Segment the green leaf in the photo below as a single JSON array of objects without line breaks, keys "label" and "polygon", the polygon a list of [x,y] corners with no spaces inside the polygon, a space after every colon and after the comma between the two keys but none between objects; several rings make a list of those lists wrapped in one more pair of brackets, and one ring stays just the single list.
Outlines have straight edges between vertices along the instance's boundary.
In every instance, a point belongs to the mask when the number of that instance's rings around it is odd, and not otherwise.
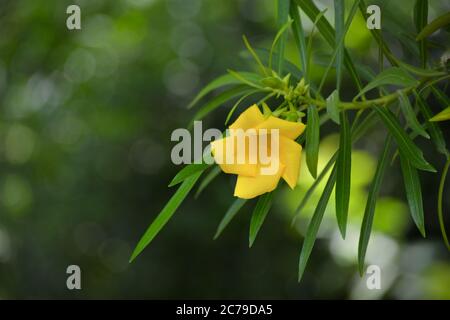
[{"label": "green leaf", "polygon": [[395,139],[400,150],[410,160],[413,166],[419,169],[432,172],[436,172],[436,170],[424,159],[422,151],[417,147],[406,133],[401,127],[398,121],[392,112],[388,109],[384,107],[375,106],[374,109],[377,113],[383,122]]},{"label": "green leaf", "polygon": [[258,65],[260,69],[261,74],[265,76],[267,76],[268,75],[265,67],[261,61],[258,55],[250,44],[248,40],[244,34],[243,36],[243,40],[245,45],[247,49]]},{"label": "green leaf", "polygon": [[[317,23],[321,20],[327,10],[327,8],[326,7],[323,11],[319,12],[319,14],[314,18],[312,29],[311,29],[307,45],[306,53],[307,59],[307,63],[309,66],[311,62],[312,52],[312,46],[314,37],[314,33],[317,27]],[[310,77],[309,78],[310,75],[309,74],[305,77],[309,79]],[[308,69],[310,73],[310,71],[312,70]]]},{"label": "green leaf", "polygon": [[285,34],[283,29],[286,28],[286,25],[289,26],[288,23],[290,0],[277,0],[277,26],[280,31],[277,39],[277,36],[275,41],[278,41],[278,54],[276,62],[276,70],[279,75],[281,75],[283,70],[284,54],[286,43],[287,38],[287,34]]},{"label": "green leaf", "polygon": [[[321,92],[329,73],[333,66],[336,59],[342,64],[343,57],[338,57],[338,54],[342,55],[345,47],[345,37],[350,27],[357,10],[360,0],[356,0],[353,4],[349,13],[343,32],[338,36],[337,34],[337,45],[335,49],[334,47],[333,53],[329,62],[326,66],[326,69],[323,75],[317,92]],[[341,72],[343,71],[338,71]]]},{"label": "green leaf", "polygon": [[[397,61],[386,43],[383,39],[383,37],[380,30],[375,29],[371,29],[370,32],[373,37],[383,52],[384,55],[393,66],[397,66]],[[369,15],[366,10],[367,10],[367,6],[364,0],[361,0],[359,4],[359,8],[361,13],[363,16],[366,22],[369,16]]]},{"label": "green leaf", "polygon": [[272,114],[272,112],[268,105],[266,103],[262,103],[263,113],[264,117],[267,118],[271,116]]},{"label": "green leaf", "polygon": [[130,261],[131,262],[148,246],[155,237],[161,230],[172,216],[188,194],[202,174],[202,171],[200,171],[183,181],[183,182],[178,189],[155,219],[148,228],[138,243],[131,256]]},{"label": "green leaf", "polygon": [[350,196],[351,176],[351,149],[352,145],[350,125],[345,110],[340,115],[341,130],[340,131],[340,142],[337,163],[336,162],[337,169],[336,192],[336,215],[339,229],[343,238],[345,238]]},{"label": "green leaf", "polygon": [[194,121],[200,120],[223,104],[236,97],[250,92],[254,90],[247,87],[249,86],[241,85],[229,89],[221,93],[215,97],[210,100],[210,101],[200,108],[194,116],[189,125],[190,128]]},{"label": "green leaf", "polygon": [[221,87],[234,84],[238,84],[241,82],[230,74],[226,74],[217,78],[212,81],[201,90],[188,106],[188,108],[191,108],[196,104],[205,96],[212,91]]},{"label": "green leaf", "polygon": [[318,186],[325,177],[331,168],[332,168],[336,161],[338,155],[337,151],[330,159],[322,170],[318,177],[317,178],[309,188],[305,194],[295,212],[294,219],[293,217],[292,224],[296,223],[295,222],[295,221],[298,217],[312,195]]},{"label": "green leaf", "polygon": [[[275,47],[278,43],[279,50],[281,50],[281,46],[283,51],[279,51],[278,53],[277,60],[277,70],[278,70],[277,74],[281,76],[282,68],[282,64],[284,61],[284,50],[285,44],[286,43],[282,44],[283,39],[285,41],[286,37],[285,33],[286,31],[290,26],[292,22],[291,20],[287,20],[285,24],[280,27],[272,43],[269,56],[269,69],[272,69],[272,61],[275,48]],[[279,0],[279,2],[285,1],[289,2],[289,0]],[[279,53],[281,52],[282,54]]]},{"label": "green leaf", "polygon": [[321,196],[315,210],[308,227],[301,251],[299,260],[298,275],[298,281],[300,282],[303,275],[313,247],[316,239],[319,228],[321,223],[329,200],[335,184],[336,180],[336,166],[335,166],[329,178]]},{"label": "green leaf", "polygon": [[[298,217],[311,196],[314,192],[317,187],[335,163],[338,156],[338,152],[335,152],[322,170],[320,174],[307,191],[301,201],[295,212],[294,218],[291,220],[293,225]],[[377,114],[372,110],[359,124],[356,118],[353,123],[351,132],[352,134],[352,142],[354,143],[360,139],[363,135],[368,130],[374,126],[376,118],[375,115]]]},{"label": "green leaf", "polygon": [[425,69],[414,66],[398,60],[398,66],[402,68],[410,73],[417,75],[421,77],[429,78],[432,77],[437,77],[445,75],[445,72],[439,71],[440,70],[429,69]]},{"label": "green leaf", "polygon": [[320,135],[320,127],[319,116],[318,112],[317,107],[313,105],[309,105],[308,108],[307,118],[306,135],[306,146],[305,144],[306,160],[307,166],[312,176],[316,179],[317,173],[318,153],[319,149]]},{"label": "green leaf", "polygon": [[169,185],[169,187],[171,187],[177,185],[196,173],[201,171],[202,172],[207,169],[210,165],[205,163],[198,164],[194,163],[187,165],[178,172],[172,180]]},{"label": "green leaf", "polygon": [[226,118],[225,125],[227,125],[231,118],[231,117],[241,102],[250,96],[257,93],[262,92],[259,90],[253,90],[244,95],[236,101],[236,102],[230,110]]},{"label": "green leaf", "polygon": [[[317,22],[316,26],[320,32],[327,43],[333,48],[335,48],[335,41],[334,37],[335,33],[331,25],[326,18],[322,16]],[[321,16],[321,11],[317,7],[312,0],[295,0],[296,3],[310,19],[313,23],[320,14]],[[355,83],[358,89],[362,89],[362,85],[359,76],[348,52],[344,48],[344,63],[348,72],[352,79]]]},{"label": "green leaf", "polygon": [[[416,29],[419,33],[427,24],[428,16],[428,0],[416,0],[414,10],[414,17]],[[419,43],[419,50],[420,52],[421,66],[426,69],[427,61],[427,55],[426,40],[422,39]]]},{"label": "green leaf", "polygon": [[[293,20],[292,29],[294,35],[294,39],[296,43],[299,52],[300,62],[301,69],[306,76],[308,71],[308,66],[306,52],[306,38],[298,8],[293,3],[291,0],[290,11],[290,15]],[[308,79],[305,79],[308,84]]]},{"label": "green leaf", "polygon": [[432,117],[431,110],[423,99],[415,91],[416,97],[416,101],[422,114],[427,122],[427,127],[433,142],[439,152],[447,157],[449,156],[449,151],[447,150],[446,143],[441,130],[437,124],[429,121]]},{"label": "green leaf", "polygon": [[445,244],[448,250],[450,250],[450,245],[447,234],[446,232],[444,219],[443,214],[443,197],[445,182],[450,165],[450,158],[448,158],[443,170],[440,180],[438,194],[438,216],[441,233]]},{"label": "green leaf", "polygon": [[345,33],[344,23],[345,19],[345,4],[344,0],[334,0],[335,10],[335,26],[336,34],[335,39],[337,39],[336,48],[337,55],[336,56],[336,74],[337,90],[340,91],[341,82],[342,78],[342,72],[344,51]]},{"label": "green leaf", "polygon": [[389,151],[391,146],[392,137],[393,136],[389,135],[385,143],[383,151],[379,160],[374,178],[370,186],[368,197],[361,227],[358,249],[358,259],[359,271],[362,277],[364,270],[364,262],[368,244],[372,228],[376,204],[382,182],[387,167],[389,155]]},{"label": "green leaf", "polygon": [[424,214],[421,188],[419,176],[417,171],[411,164],[407,157],[405,157],[400,151],[400,160],[406,194],[412,218],[423,237],[425,237]]},{"label": "green leaf", "polygon": [[263,223],[272,204],[273,192],[269,192],[259,197],[258,201],[254,209],[250,223],[249,238],[249,247],[252,247],[255,239]]},{"label": "green leaf", "polygon": [[403,91],[399,90],[398,92],[399,96],[399,99],[400,107],[405,118],[409,126],[413,131],[422,136],[428,139],[431,137],[428,134],[421,125],[418,120],[417,121],[416,115],[411,105],[408,97]]},{"label": "green leaf", "polygon": [[326,109],[328,114],[333,121],[338,124],[340,123],[339,114],[339,106],[338,108],[339,102],[339,95],[337,90],[334,90],[327,99],[326,102]]},{"label": "green leaf", "polygon": [[432,117],[429,121],[435,122],[439,121],[443,121],[450,120],[450,106],[445,109]]},{"label": "green leaf", "polygon": [[221,168],[217,165],[215,165],[208,173],[203,179],[200,184],[196,192],[194,197],[196,198],[200,197],[199,196],[210,183],[222,172]]},{"label": "green leaf", "polygon": [[232,204],[227,211],[219,224],[215,234],[214,236],[214,240],[215,240],[220,236],[223,231],[228,225],[230,222],[244,205],[247,201],[248,200],[244,199],[237,198]]},{"label": "green leaf", "polygon": [[394,85],[402,87],[407,87],[417,85],[419,82],[408,73],[402,69],[398,67],[393,67],[383,71],[379,74],[368,84],[361,90],[354,100],[358,99],[362,95],[375,88],[386,85]]},{"label": "green leaf", "polygon": [[371,128],[376,124],[377,124],[379,120],[377,116],[375,111],[371,111],[361,122],[360,124],[356,125],[355,126],[355,121],[352,127],[352,141],[355,142],[359,140],[367,132],[369,128]]},{"label": "green leaf", "polygon": [[446,26],[450,23],[450,12],[448,12],[440,16],[435,19],[430,23],[423,28],[416,38],[417,41],[424,39],[432,34],[438,30]]},{"label": "green leaf", "polygon": [[441,104],[445,107],[446,107],[450,106],[450,98],[440,89],[435,86],[431,86],[431,87],[433,94]]},{"label": "green leaf", "polygon": [[231,75],[242,83],[247,85],[250,87],[258,89],[263,89],[259,84],[263,78],[257,74],[249,72],[239,72],[232,70],[228,69],[229,74]]},{"label": "green leaf", "polygon": [[[303,76],[303,74],[301,70],[294,64],[290,61],[286,59],[284,59],[283,64],[283,74],[287,74],[288,73],[292,75],[295,79],[300,80]],[[264,48],[258,48],[254,50],[256,51],[256,52],[261,58],[261,59],[264,63],[268,63],[269,59],[270,51]],[[273,58],[278,61],[279,57],[277,52],[273,53]]]},{"label": "green leaf", "polygon": [[259,83],[262,79],[260,75],[252,72],[240,71],[238,72],[234,71],[240,76],[238,77],[234,74],[227,73],[215,79],[208,84],[199,92],[188,106],[188,109],[192,108],[195,105],[205,96],[209,93],[219,88],[235,84],[241,84],[243,79],[248,82],[249,82],[253,85]]}]

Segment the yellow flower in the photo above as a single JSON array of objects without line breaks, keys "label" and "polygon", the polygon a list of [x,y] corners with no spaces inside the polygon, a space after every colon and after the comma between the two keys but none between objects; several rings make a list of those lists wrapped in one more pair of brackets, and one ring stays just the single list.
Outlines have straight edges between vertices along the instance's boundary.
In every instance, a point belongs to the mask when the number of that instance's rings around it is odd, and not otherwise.
[{"label": "yellow flower", "polygon": [[[215,160],[225,173],[238,175],[234,195],[240,198],[249,199],[274,190],[282,177],[292,189],[296,186],[300,168],[300,162],[302,147],[294,140],[306,129],[303,123],[287,121],[273,116],[265,117],[260,111],[257,105],[253,105],[243,112],[233,124],[229,126],[230,135],[222,139],[215,140],[211,144],[211,149]],[[238,137],[236,132],[239,128],[246,133],[244,146],[245,153],[239,162],[236,141]],[[263,174],[263,168],[269,168],[272,164],[261,160],[261,149],[265,149],[266,154],[272,156],[271,161],[277,161],[277,170],[270,174]],[[278,152],[274,152],[270,138],[272,129],[277,129],[279,138],[277,142]],[[250,147],[253,136],[258,143],[258,151]],[[229,158],[233,161],[223,161]],[[228,143],[233,147],[227,147]]]}]

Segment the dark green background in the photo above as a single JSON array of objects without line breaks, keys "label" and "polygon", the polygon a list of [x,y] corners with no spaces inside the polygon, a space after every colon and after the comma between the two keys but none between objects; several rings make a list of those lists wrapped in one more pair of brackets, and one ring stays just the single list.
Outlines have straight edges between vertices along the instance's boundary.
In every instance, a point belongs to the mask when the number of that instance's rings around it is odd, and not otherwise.
[{"label": "dark green background", "polygon": [[[254,67],[240,55],[244,48],[241,37],[245,33],[256,47],[269,47],[275,34],[275,3],[269,0],[122,0],[112,1],[2,0],[0,9],[0,298],[440,298],[450,298],[450,262],[437,225],[436,204],[438,175],[422,174],[428,238],[423,240],[413,225],[406,206],[398,162],[393,165],[383,186],[384,203],[376,220],[376,230],[379,240],[370,242],[369,248],[380,250],[378,263],[388,260],[382,268],[382,291],[368,291],[364,280],[357,275],[355,237],[347,240],[350,250],[336,250],[336,230],[332,209],[328,212],[323,234],[317,242],[302,284],[296,282],[297,264],[303,234],[311,209],[303,215],[295,229],[290,227],[292,213],[307,185],[302,184],[292,193],[283,186],[252,250],[248,249],[248,223],[253,203],[247,205],[218,240],[211,240],[217,225],[232,200],[235,177],[221,176],[196,200],[190,196],[163,231],[133,264],[127,264],[130,254],[140,236],[174,191],[166,186],[179,168],[170,162],[170,132],[187,124],[195,112],[185,107],[201,86],[230,68],[239,70]],[[385,36],[399,57],[414,64],[414,50],[401,41],[402,37],[415,33],[412,20],[412,1],[381,1]],[[360,17],[347,36],[347,46],[358,61],[377,70],[377,50]],[[386,131],[379,125],[357,147],[364,155],[355,162],[360,177],[371,176],[370,165],[379,153]],[[66,7],[75,2],[82,11],[82,31],[68,31],[66,27]],[[82,291],[69,291],[66,287],[66,267],[72,264],[80,265],[82,272]],[[320,78],[320,64],[331,51],[316,32],[314,39],[315,82]],[[354,200],[353,222],[357,232],[360,225],[368,182],[362,182]],[[440,170],[444,160],[428,142],[419,140],[427,159]],[[205,119],[204,126],[222,128],[230,104]],[[438,61],[449,38],[441,32],[432,38],[441,45],[432,50],[433,59]],[[444,2],[430,0],[430,19],[450,8]],[[298,65],[295,47],[290,37],[288,49],[288,58]],[[319,2],[321,8],[328,7],[327,17],[334,16],[331,1]],[[345,81],[348,100],[356,94],[350,81]],[[321,135],[338,132],[335,126],[327,125]],[[450,211],[449,196],[444,196],[446,213]],[[331,76],[327,91],[334,90]],[[311,30],[311,23],[305,18],[306,29]],[[450,137],[447,125],[444,136]],[[382,254],[393,251],[389,258]]]}]

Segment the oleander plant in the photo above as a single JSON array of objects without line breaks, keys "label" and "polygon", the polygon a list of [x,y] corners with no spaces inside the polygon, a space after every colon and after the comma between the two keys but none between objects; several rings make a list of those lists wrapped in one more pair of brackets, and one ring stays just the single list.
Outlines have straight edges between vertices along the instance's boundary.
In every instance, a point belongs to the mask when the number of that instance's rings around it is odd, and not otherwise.
[{"label": "oleander plant", "polygon": [[[364,0],[333,0],[333,18],[330,23],[328,9],[321,10],[315,0],[275,0],[277,28],[272,44],[265,48],[254,46],[252,40],[243,35],[244,59],[249,67],[245,70],[235,70],[232,65],[225,74],[214,79],[201,90],[187,107],[197,109],[189,127],[221,108],[230,108],[221,129],[255,129],[260,140],[260,129],[278,129],[280,134],[279,153],[280,168],[272,175],[261,175],[257,170],[263,164],[243,162],[231,165],[217,162],[218,155],[226,156],[228,151],[224,146],[225,140],[234,139],[233,135],[226,135],[211,142],[202,160],[184,166],[168,185],[177,189],[173,195],[142,236],[131,257],[131,262],[148,246],[169,220],[191,191],[196,187],[196,198],[207,188],[214,188],[213,180],[222,173],[236,180],[232,203],[220,222],[214,238],[219,236],[244,205],[251,202],[254,207],[249,226],[249,246],[252,246],[281,188],[288,186],[288,193],[294,192],[304,178],[300,171],[302,157],[313,180],[297,202],[293,223],[300,217],[316,192],[320,193],[307,226],[302,245],[299,249],[298,280],[302,279],[328,206],[334,205],[335,220],[342,238],[346,238],[352,191],[351,184],[354,159],[352,150],[360,139],[369,139],[375,130],[385,132],[385,139],[372,142],[379,145],[375,173],[368,185],[368,192],[362,211],[353,213],[362,217],[357,248],[357,262],[361,276],[365,271],[365,259],[370,240],[377,204],[382,190],[389,182],[388,169],[397,166],[403,180],[405,199],[413,222],[422,236],[427,237],[425,217],[422,193],[421,174],[436,175],[436,185],[426,187],[435,189],[436,216],[438,220],[443,244],[450,251],[450,245],[446,231],[443,204],[448,195],[445,187],[450,161],[445,127],[450,119],[450,99],[448,95],[449,66],[448,29],[450,21],[450,12],[441,12],[437,17],[429,19],[429,0],[415,0],[410,17],[414,31],[390,22],[388,16]],[[345,45],[353,21],[357,18],[367,21],[365,26],[376,44],[377,66],[354,59],[351,49]],[[324,126],[332,124],[338,134],[338,148],[320,169],[318,165]],[[319,59],[315,54],[314,37],[319,37],[328,45]],[[294,57],[287,57],[286,47],[293,44],[297,50]],[[431,145],[440,157],[431,157],[426,151]],[[446,41],[436,42],[433,37],[438,32]]]}]

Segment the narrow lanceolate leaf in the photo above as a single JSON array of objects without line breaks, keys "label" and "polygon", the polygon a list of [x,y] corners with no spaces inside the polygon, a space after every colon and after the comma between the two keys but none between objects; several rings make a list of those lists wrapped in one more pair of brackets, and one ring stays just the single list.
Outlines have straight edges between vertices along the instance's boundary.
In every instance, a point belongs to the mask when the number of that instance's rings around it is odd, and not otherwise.
[{"label": "narrow lanceolate leaf", "polygon": [[194,121],[203,119],[207,115],[228,101],[238,96],[251,92],[254,89],[250,89],[248,86],[240,85],[229,89],[221,93],[212,99],[198,110],[194,117],[191,121],[190,127]]},{"label": "narrow lanceolate leaf", "polygon": [[450,158],[448,158],[443,170],[439,185],[438,198],[438,218],[442,236],[445,244],[448,250],[450,250],[450,245],[447,234],[445,226],[443,211],[443,200],[444,188],[446,179],[450,165]]},{"label": "narrow lanceolate leaf", "polygon": [[[358,5],[361,0],[356,0],[353,4],[348,15],[348,17],[345,23],[343,32],[339,32],[339,36],[336,40],[336,46],[333,51],[333,53],[329,62],[326,66],[326,69],[322,76],[322,78],[318,90],[319,93],[323,87],[325,83],[329,73],[333,66],[336,66],[335,60],[337,59],[341,66],[343,62],[343,54],[345,46],[345,37],[351,25],[358,8]],[[336,72],[340,74],[343,71]],[[342,55],[339,58],[338,55]],[[341,79],[340,75],[338,78]]]},{"label": "narrow lanceolate leaf", "polygon": [[246,47],[249,52],[255,61],[258,65],[260,70],[260,73],[265,76],[269,75],[268,74],[266,69],[264,65],[261,61],[258,55],[250,44],[248,40],[244,34],[243,36],[243,40]]},{"label": "narrow lanceolate leaf", "polygon": [[259,198],[251,217],[249,235],[249,248],[253,245],[255,239],[263,223],[272,204],[273,192],[269,192],[259,197]]},{"label": "narrow lanceolate leaf", "polygon": [[[288,21],[289,14],[290,0],[277,0],[277,26],[279,30],[285,26]],[[278,41],[278,54],[276,62],[276,70],[279,75],[282,75],[284,57],[285,45],[286,47],[287,33],[282,32]]]},{"label": "narrow lanceolate leaf", "polygon": [[[337,90],[340,91],[342,75],[343,64],[344,54],[344,44],[345,40],[343,39],[345,36],[344,22],[345,20],[345,4],[344,0],[334,0],[335,10],[335,31],[336,47],[337,52],[336,57],[336,74]],[[338,40],[342,39],[342,41]]]},{"label": "narrow lanceolate leaf", "polygon": [[191,108],[201,100],[206,95],[214,90],[224,86],[235,84],[239,84],[241,82],[240,81],[230,74],[226,74],[217,78],[212,81],[201,90],[188,106],[188,108]]},{"label": "narrow lanceolate leaf", "polygon": [[393,67],[388,69],[387,69],[382,72],[375,77],[372,81],[363,88],[355,98],[357,99],[372,89],[387,85],[393,85],[401,87],[408,87],[413,86],[418,84],[418,81],[414,78],[406,71],[398,67]]},{"label": "narrow lanceolate leaf", "polygon": [[405,186],[406,195],[410,210],[413,220],[423,237],[425,237],[424,215],[423,206],[421,187],[419,176],[416,168],[413,167],[407,157],[405,157],[400,151],[400,160],[403,177],[404,182]]},{"label": "narrow lanceolate leaf", "polygon": [[445,140],[442,132],[439,126],[435,123],[430,121],[432,116],[431,111],[426,102],[416,92],[416,101],[419,107],[420,111],[427,122],[427,127],[433,142],[435,144],[437,151],[444,155],[448,158],[449,152],[447,149]]},{"label": "narrow lanceolate leaf", "polygon": [[[299,80],[304,76],[302,71],[294,64],[290,61],[286,59],[284,59],[283,64],[283,70],[282,74],[285,74],[290,73],[295,79]],[[256,51],[256,52],[261,58],[262,62],[268,64],[269,61],[270,51],[264,48],[258,48],[254,50]],[[272,54],[275,61],[280,58],[277,56],[279,56],[277,52],[276,52]]]},{"label": "narrow lanceolate leaf", "polygon": [[216,166],[213,167],[203,179],[200,183],[200,184],[196,192],[194,197],[196,198],[200,197],[199,196],[212,181],[219,175],[222,171],[220,167],[216,165]]},{"label": "narrow lanceolate leaf", "polygon": [[422,152],[413,142],[407,134],[400,125],[394,114],[388,109],[384,107],[375,106],[374,108],[378,115],[395,139],[399,149],[406,156],[407,156],[411,163],[415,168],[423,170],[433,172],[437,172],[425,159]]},{"label": "narrow lanceolate leaf", "polygon": [[435,86],[431,86],[431,87],[433,94],[440,103],[444,108],[450,106],[450,99],[447,95],[447,94],[437,87]]},{"label": "narrow lanceolate leaf", "polygon": [[191,176],[185,180],[183,182],[175,193],[156,218],[151,224],[146,231],[138,243],[131,256],[130,261],[131,262],[148,246],[155,237],[161,230],[173,215],[202,174],[202,171],[199,171]]},{"label": "narrow lanceolate leaf", "polygon": [[450,120],[450,106],[445,109],[432,117],[429,121],[435,122],[439,121],[443,121]]},{"label": "narrow lanceolate leaf", "polygon": [[410,128],[419,135],[420,135],[428,139],[431,137],[428,134],[419,122],[416,117],[416,115],[411,105],[408,96],[403,92],[398,90],[399,96],[400,107],[405,118]]},{"label": "narrow lanceolate leaf", "polygon": [[[378,45],[382,50],[384,55],[389,61],[392,65],[397,65],[397,62],[390,49],[386,42],[383,40],[383,36],[382,35],[381,30],[375,29],[375,28],[370,30],[370,32],[373,37],[376,41]],[[359,8],[362,15],[365,21],[369,18],[369,14],[367,11],[368,4],[363,0],[359,1]]]},{"label": "narrow lanceolate leaf", "polygon": [[227,211],[219,224],[219,225],[214,236],[214,240],[218,238],[226,227],[227,227],[230,222],[244,205],[247,201],[248,200],[244,199],[237,198],[232,204]]},{"label": "narrow lanceolate leaf", "polygon": [[[306,38],[298,8],[293,2],[293,0],[291,0],[290,9],[290,15],[293,20],[292,29],[294,36],[294,40],[296,43],[299,52],[300,60],[300,65],[304,75],[308,75],[308,68],[306,50]],[[308,79],[304,79],[308,82]]]},{"label": "narrow lanceolate leaf", "polygon": [[[312,47],[314,35],[317,25],[322,19],[327,10],[326,8],[320,12],[316,15],[314,20],[311,22],[313,22],[312,29],[311,29],[307,45],[306,56],[307,54],[307,64],[311,65],[310,64],[312,55],[312,52],[313,48]],[[309,73],[307,76],[308,80],[309,78]],[[310,67],[309,69],[308,68],[309,72],[311,71]]]},{"label": "narrow lanceolate leaf", "polygon": [[[292,223],[293,224],[302,211],[304,207],[320,183],[325,177],[336,161],[338,156],[338,151],[333,154],[333,155],[323,169],[317,178],[310,187],[305,194],[299,205],[296,210]],[[368,130],[374,126],[376,118],[376,115],[374,111],[371,111],[359,124],[358,121],[354,121],[351,129],[352,137],[352,142],[354,143],[360,139],[363,135]]]},{"label": "narrow lanceolate leaf", "polygon": [[392,139],[390,134],[385,143],[384,148],[378,163],[375,175],[370,187],[362,223],[361,228],[358,249],[358,259],[359,271],[362,276],[364,269],[364,262],[367,250],[367,248],[372,228],[376,204],[379,192],[386,169],[387,168]]},{"label": "narrow lanceolate leaf", "polygon": [[310,198],[311,197],[318,186],[328,173],[330,170],[335,164],[338,155],[337,151],[330,159],[322,170],[318,177],[317,178],[309,188],[305,194],[295,212],[294,218],[293,218],[292,222],[293,224],[300,214]]},{"label": "narrow lanceolate leaf", "polygon": [[433,69],[426,69],[417,67],[398,60],[397,62],[398,62],[399,67],[400,67],[411,73],[419,76],[428,78],[431,77],[437,77],[445,75],[445,72]]},{"label": "narrow lanceolate leaf", "polygon": [[248,72],[240,72],[229,69],[228,68],[228,73],[238,80],[239,80],[241,84],[244,84],[249,86],[250,87],[258,89],[262,89],[263,88],[259,84],[262,78],[262,77],[257,74]]},{"label": "narrow lanceolate leaf", "polygon": [[306,144],[305,148],[306,156],[306,160],[307,166],[312,176],[316,179],[317,173],[318,153],[319,149],[320,135],[320,123],[318,111],[316,106],[310,105],[308,108],[307,118],[306,135]]},{"label": "narrow lanceolate leaf", "polygon": [[240,104],[247,98],[252,95],[260,92],[260,90],[252,90],[254,91],[250,91],[242,96],[243,97],[239,98],[230,110],[227,116],[225,121],[225,125],[227,125],[231,118],[233,114]]},{"label": "narrow lanceolate leaf", "polygon": [[170,183],[169,186],[170,187],[177,185],[196,173],[201,172],[202,172],[207,169],[210,165],[205,163],[197,164],[194,163],[187,165],[177,173]]},{"label": "narrow lanceolate leaf", "polygon": [[315,210],[308,227],[301,251],[299,259],[298,276],[299,283],[303,275],[315,242],[319,228],[321,223],[328,203],[333,189],[336,181],[336,174],[337,170],[335,165],[321,196]]},{"label": "narrow lanceolate leaf", "polygon": [[[333,28],[326,18],[322,16],[317,22],[316,26],[319,31],[324,38],[327,43],[333,48],[335,48],[335,33]],[[312,0],[295,0],[295,2],[305,13],[310,19],[313,23],[321,13],[321,12]],[[362,89],[362,85],[354,64],[349,54],[345,48],[344,51],[344,63],[347,70],[350,76],[355,83],[358,89]]]},{"label": "narrow lanceolate leaf", "polygon": [[351,172],[351,147],[352,143],[351,138],[351,132],[349,123],[346,112],[344,110],[340,115],[341,130],[340,131],[340,142],[337,163],[336,162],[337,169],[336,192],[336,213],[339,229],[343,238],[345,238],[350,196]]},{"label": "narrow lanceolate leaf", "polygon": [[[415,24],[417,32],[419,32],[427,25],[428,15],[428,0],[416,0],[414,11],[414,16]],[[419,49],[421,62],[421,66],[426,69],[427,61],[427,55],[426,40],[422,39],[419,43]]]},{"label": "narrow lanceolate leaf", "polygon": [[[272,69],[272,64],[274,51],[277,44],[280,45],[280,43],[285,35],[286,32],[290,26],[292,22],[291,20],[287,20],[287,21],[284,25],[280,26],[278,31],[272,43],[269,56],[269,69]],[[283,54],[279,54],[277,57],[277,64],[279,64],[280,63],[279,59],[283,64],[284,60],[284,51]],[[282,64],[276,67],[279,68],[281,72],[283,67]]]},{"label": "narrow lanceolate leaf", "polygon": [[338,108],[339,102],[339,94],[337,90],[334,90],[327,99],[326,104],[326,109],[328,114],[333,121],[338,124],[340,123],[339,114],[339,106]]},{"label": "narrow lanceolate leaf", "polygon": [[450,24],[450,12],[448,12],[438,17],[430,23],[423,28],[416,38],[417,41],[424,39],[432,34],[438,30]]}]

